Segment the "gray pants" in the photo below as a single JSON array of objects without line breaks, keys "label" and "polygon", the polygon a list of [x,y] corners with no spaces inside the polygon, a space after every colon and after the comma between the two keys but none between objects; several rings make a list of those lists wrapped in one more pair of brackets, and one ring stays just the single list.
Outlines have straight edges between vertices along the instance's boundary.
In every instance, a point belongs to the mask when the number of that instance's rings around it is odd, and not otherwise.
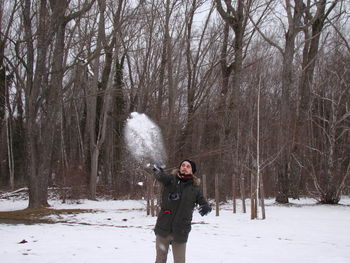
[{"label": "gray pants", "polygon": [[174,263],[185,263],[186,245],[186,243],[177,243],[173,241],[173,237],[170,235],[165,238],[164,238],[160,236],[156,235],[156,250],[157,254],[155,263],[166,263],[169,246],[171,244],[172,244],[172,248],[174,260]]}]

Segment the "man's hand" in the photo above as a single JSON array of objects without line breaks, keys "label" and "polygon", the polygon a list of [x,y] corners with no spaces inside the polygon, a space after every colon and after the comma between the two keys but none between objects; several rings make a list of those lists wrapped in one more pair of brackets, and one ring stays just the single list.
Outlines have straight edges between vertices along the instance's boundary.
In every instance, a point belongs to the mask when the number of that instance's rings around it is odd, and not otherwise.
[{"label": "man's hand", "polygon": [[208,204],[203,204],[205,205],[201,205],[199,208],[199,212],[201,216],[202,216],[206,215],[212,211],[212,209],[210,205]]},{"label": "man's hand", "polygon": [[158,175],[162,173],[164,168],[166,167],[162,164],[158,162],[154,163],[151,163],[147,164],[147,167],[151,168],[153,171],[155,175]]},{"label": "man's hand", "polygon": [[155,173],[159,173],[163,171],[164,167],[165,166],[159,163],[155,163],[153,164],[152,165],[152,169]]}]

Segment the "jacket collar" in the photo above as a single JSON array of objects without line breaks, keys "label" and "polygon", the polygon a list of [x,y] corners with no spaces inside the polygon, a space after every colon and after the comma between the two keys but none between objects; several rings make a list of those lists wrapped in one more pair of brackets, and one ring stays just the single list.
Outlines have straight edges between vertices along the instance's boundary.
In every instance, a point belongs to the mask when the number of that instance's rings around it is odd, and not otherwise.
[{"label": "jacket collar", "polygon": [[193,183],[193,175],[177,174],[177,176],[176,176],[178,180],[184,183]]}]

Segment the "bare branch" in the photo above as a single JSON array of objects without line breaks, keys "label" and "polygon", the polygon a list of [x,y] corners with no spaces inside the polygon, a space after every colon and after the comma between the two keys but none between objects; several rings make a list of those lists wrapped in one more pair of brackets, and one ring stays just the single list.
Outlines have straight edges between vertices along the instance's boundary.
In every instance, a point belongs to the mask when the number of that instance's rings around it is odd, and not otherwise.
[{"label": "bare branch", "polygon": [[[265,33],[262,32],[258,25],[259,21],[260,23],[261,16],[256,24],[256,22],[254,20],[249,13],[250,12],[247,12],[247,16],[248,16],[250,21],[251,21],[255,28],[263,38],[266,42],[267,42],[272,46],[276,48],[283,56],[284,52],[284,51],[282,47],[273,41],[268,37],[267,37]],[[265,13],[272,1],[270,1],[266,6],[266,7],[263,13]]]}]

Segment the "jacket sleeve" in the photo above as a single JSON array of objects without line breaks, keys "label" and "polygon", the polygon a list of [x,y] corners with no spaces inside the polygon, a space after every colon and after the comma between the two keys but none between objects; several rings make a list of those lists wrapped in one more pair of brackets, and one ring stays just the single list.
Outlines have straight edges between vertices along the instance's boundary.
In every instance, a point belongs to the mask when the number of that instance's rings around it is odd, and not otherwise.
[{"label": "jacket sleeve", "polygon": [[205,198],[204,197],[201,189],[199,189],[196,200],[196,203],[201,206],[206,204],[209,205],[209,204]]},{"label": "jacket sleeve", "polygon": [[164,171],[160,171],[158,172],[154,172],[154,178],[158,181],[164,185],[166,185],[170,183],[173,177],[174,176],[170,174],[166,174]]}]

